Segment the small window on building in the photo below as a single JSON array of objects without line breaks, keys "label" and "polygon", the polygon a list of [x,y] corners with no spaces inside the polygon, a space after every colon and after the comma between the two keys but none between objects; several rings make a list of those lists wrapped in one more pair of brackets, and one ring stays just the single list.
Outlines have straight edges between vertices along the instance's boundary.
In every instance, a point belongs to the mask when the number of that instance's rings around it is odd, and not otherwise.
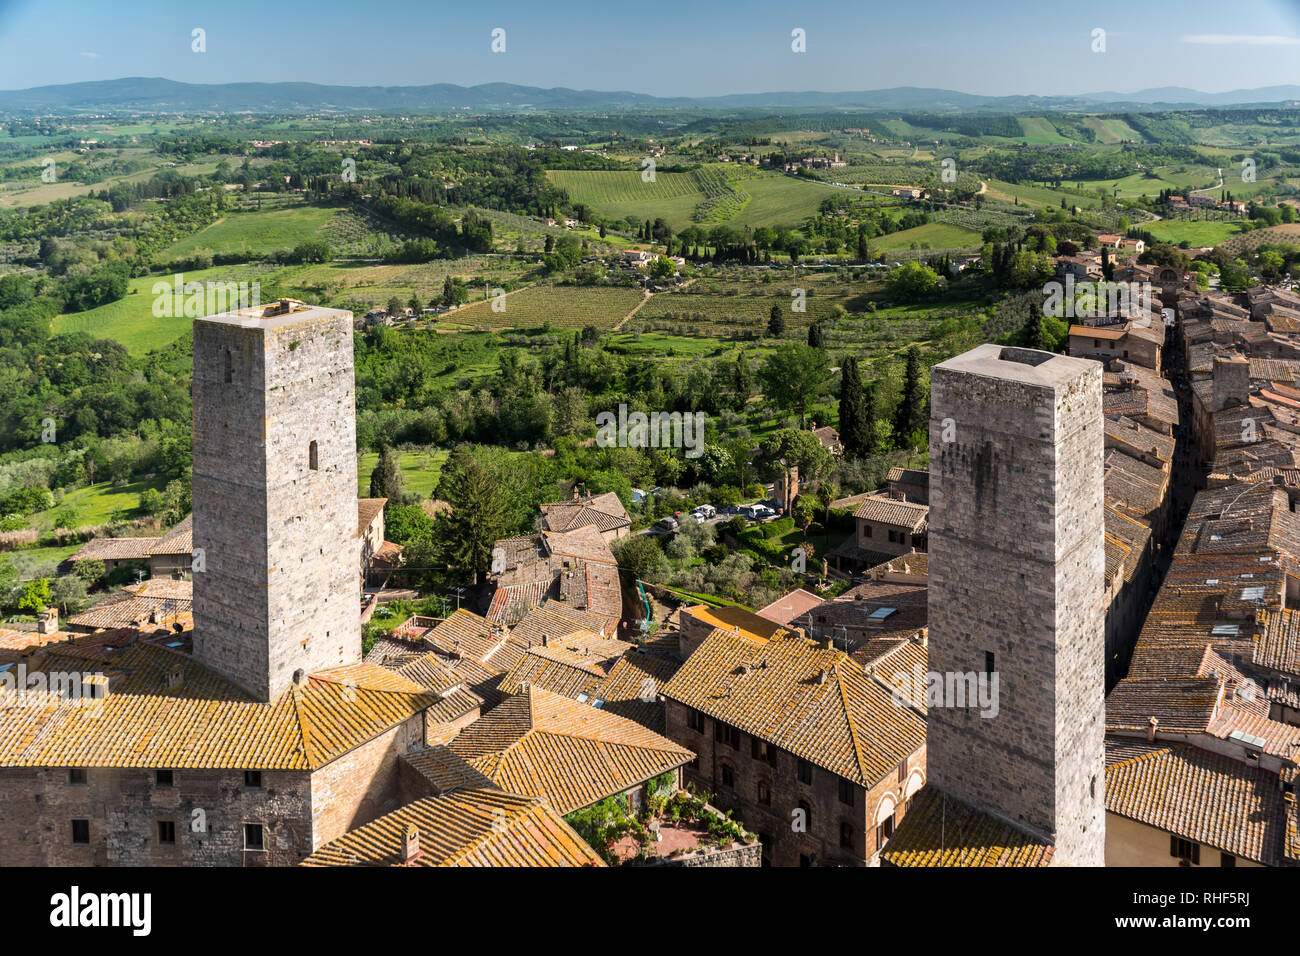
[{"label": "small window on building", "polygon": [[995,657],[994,653],[990,651],[985,651],[985,666],[984,671],[986,675],[990,675],[994,673],[995,667]]},{"label": "small window on building", "polygon": [[87,784],[87,771],[83,768],[69,768],[69,784],[80,786]]},{"label": "small window on building", "polygon": [[1199,865],[1199,844],[1171,834],[1171,856],[1188,862],[1193,865]]},{"label": "small window on building", "polygon": [[741,733],[737,727],[727,727],[727,741],[734,750],[739,750],[741,745]]},{"label": "small window on building", "polygon": [[158,821],[158,841],[160,845],[175,845],[176,841],[175,830],[175,823],[172,821]]},{"label": "small window on building", "polygon": [[171,769],[158,769],[155,773],[155,782],[157,787],[169,788],[174,786],[174,771]]},{"label": "small window on building", "polygon": [[232,349],[224,349],[224,383],[229,384],[233,383],[233,362]]},{"label": "small window on building", "polygon": [[264,840],[263,825],[258,823],[245,823],[243,828],[244,830],[244,848],[247,850],[264,850]]},{"label": "small window on building", "polygon": [[1226,868],[1232,868],[1236,866],[1236,857],[1230,854],[1224,853],[1220,853],[1220,866]]},{"label": "small window on building", "polygon": [[729,788],[735,788],[735,777],[734,770],[730,765],[723,763],[720,768],[722,786]]},{"label": "small window on building", "polygon": [[907,760],[905,757],[898,766],[897,771],[897,782],[901,783],[905,781],[907,774]]},{"label": "small window on building", "polygon": [[840,827],[840,847],[851,850],[854,849],[854,830],[852,825],[847,822],[841,822]]},{"label": "small window on building", "polygon": [[262,786],[262,776],[260,771],[252,770],[244,771],[244,787],[252,789],[260,789]]},{"label": "small window on building", "polygon": [[72,843],[75,845],[88,845],[90,841],[89,819],[75,819],[71,821],[72,831]]},{"label": "small window on building", "polygon": [[894,828],[894,820],[892,815],[877,826],[877,846],[882,847],[892,836]]},{"label": "small window on building", "polygon": [[811,785],[813,774],[813,769],[811,763],[803,759],[799,759],[797,769],[798,781],[804,784]]},{"label": "small window on building", "polygon": [[854,788],[851,782],[841,778],[838,782],[838,794],[839,802],[848,806],[854,806]]},{"label": "small window on building", "polygon": [[770,806],[771,802],[771,791],[769,783],[763,779],[757,780],[757,802],[761,805],[766,806]]},{"label": "small window on building", "polygon": [[798,803],[798,807],[802,812],[805,833],[810,833],[813,828],[813,813],[810,803],[801,799]]},{"label": "small window on building", "polygon": [[312,440],[309,446],[309,466],[310,470],[318,470],[319,461],[318,458],[318,441]]},{"label": "small window on building", "polygon": [[872,526],[864,523],[863,528],[863,538],[871,538],[873,535]]},{"label": "small window on building", "polygon": [[687,724],[690,729],[702,733],[705,728],[705,722],[703,713],[693,708],[688,708],[687,713]]}]

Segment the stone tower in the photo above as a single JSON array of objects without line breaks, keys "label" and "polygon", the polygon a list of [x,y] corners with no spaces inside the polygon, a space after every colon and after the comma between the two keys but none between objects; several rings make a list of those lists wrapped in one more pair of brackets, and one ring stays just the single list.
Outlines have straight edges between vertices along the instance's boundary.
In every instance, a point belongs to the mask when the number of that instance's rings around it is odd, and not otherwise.
[{"label": "stone tower", "polygon": [[1097,362],[987,343],[933,368],[931,377],[929,567],[929,666],[937,673],[995,673],[999,682],[997,715],[984,718],[976,708],[931,707],[927,715],[927,763],[930,782],[946,794],[1054,843],[1059,865],[1104,865],[1104,524],[1102,366]]},{"label": "stone tower", "polygon": [[195,656],[263,700],[273,700],[293,682],[295,676],[360,659],[359,581],[352,313],[283,300],[274,305],[254,307],[195,320],[193,344],[193,531],[197,565],[194,576]]}]

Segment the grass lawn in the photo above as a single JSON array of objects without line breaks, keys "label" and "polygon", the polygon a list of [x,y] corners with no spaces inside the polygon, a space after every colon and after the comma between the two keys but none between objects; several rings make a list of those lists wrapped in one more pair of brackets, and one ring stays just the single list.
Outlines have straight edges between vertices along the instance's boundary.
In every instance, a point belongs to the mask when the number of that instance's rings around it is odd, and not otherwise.
[{"label": "grass lawn", "polygon": [[982,233],[949,223],[930,223],[925,225],[893,233],[873,239],[872,243],[883,250],[906,249],[912,248],[912,243],[918,243],[918,248],[942,249],[978,249],[982,243]]},{"label": "grass lawn", "polygon": [[1189,221],[1167,220],[1152,223],[1143,227],[1158,240],[1175,244],[1186,241],[1193,247],[1214,246],[1241,232],[1241,224],[1233,221]]},{"label": "grass lawn", "polygon": [[[403,480],[405,492],[431,497],[441,475],[441,469],[449,454],[447,450],[437,449],[430,454],[415,451],[399,452],[399,467]],[[376,452],[358,456],[358,497],[367,497],[369,493],[370,476],[380,457]]]},{"label": "grass lawn", "polygon": [[[162,348],[181,336],[189,334],[193,324],[193,316],[156,317],[153,313],[153,288],[156,283],[166,284],[171,290],[173,281],[172,276],[145,276],[130,280],[127,295],[122,299],[85,312],[60,315],[53,320],[54,333],[85,332],[97,338],[111,338],[121,343],[134,355],[143,355],[150,351]],[[254,282],[264,270],[247,266],[223,266],[184,274],[184,282]]]},{"label": "grass lawn", "polygon": [[65,509],[72,509],[73,517],[66,525],[70,527],[105,524],[111,521],[142,517],[139,507],[140,496],[146,489],[153,488],[162,491],[166,484],[166,478],[158,478],[151,480],[144,480],[116,487],[111,482],[100,482],[66,494],[62,502],[47,510],[33,515],[29,522],[30,526],[42,531],[53,530],[56,514]]},{"label": "grass lawn", "polygon": [[165,262],[185,257],[201,247],[217,253],[247,252],[251,255],[292,248],[304,239],[317,237],[318,232],[342,211],[338,208],[304,205],[259,212],[233,212],[196,233],[177,242],[159,255],[159,260]]},{"label": "grass lawn", "polygon": [[81,543],[62,546],[31,548],[5,553],[1,557],[8,558],[18,573],[20,580],[31,580],[41,576],[52,576],[56,567],[81,548]]}]

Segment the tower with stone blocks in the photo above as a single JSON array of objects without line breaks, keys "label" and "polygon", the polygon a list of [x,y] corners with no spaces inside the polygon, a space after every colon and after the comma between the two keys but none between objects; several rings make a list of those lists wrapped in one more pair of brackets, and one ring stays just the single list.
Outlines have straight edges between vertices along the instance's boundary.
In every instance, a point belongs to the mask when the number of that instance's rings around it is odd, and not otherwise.
[{"label": "tower with stone blocks", "polygon": [[930,783],[948,795],[1053,843],[1057,865],[1104,865],[1104,523],[1102,367],[1099,363],[1040,351],[985,344],[934,367],[931,379],[929,565],[929,665],[932,673],[996,673],[999,699],[996,717],[982,717],[978,708],[932,707],[927,712],[927,764]]},{"label": "tower with stone blocks", "polygon": [[195,656],[262,700],[274,700],[302,674],[358,661],[361,657],[352,313],[313,307],[289,299],[198,319],[193,332],[193,499]]}]

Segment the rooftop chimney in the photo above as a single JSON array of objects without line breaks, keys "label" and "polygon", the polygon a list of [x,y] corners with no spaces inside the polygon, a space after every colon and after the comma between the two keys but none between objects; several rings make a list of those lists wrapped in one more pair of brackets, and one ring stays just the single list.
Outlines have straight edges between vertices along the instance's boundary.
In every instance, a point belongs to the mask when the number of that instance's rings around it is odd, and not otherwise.
[{"label": "rooftop chimney", "polygon": [[41,614],[38,620],[37,627],[37,633],[43,635],[50,635],[58,632],[58,611],[56,607],[51,607]]},{"label": "rooftop chimney", "polygon": [[401,862],[405,865],[411,864],[421,854],[419,832],[414,825],[408,824],[404,830],[401,857]]},{"label": "rooftop chimney", "polygon": [[1148,723],[1147,738],[1148,742],[1154,743],[1156,741],[1156,737],[1159,724],[1158,718],[1151,716]]}]

